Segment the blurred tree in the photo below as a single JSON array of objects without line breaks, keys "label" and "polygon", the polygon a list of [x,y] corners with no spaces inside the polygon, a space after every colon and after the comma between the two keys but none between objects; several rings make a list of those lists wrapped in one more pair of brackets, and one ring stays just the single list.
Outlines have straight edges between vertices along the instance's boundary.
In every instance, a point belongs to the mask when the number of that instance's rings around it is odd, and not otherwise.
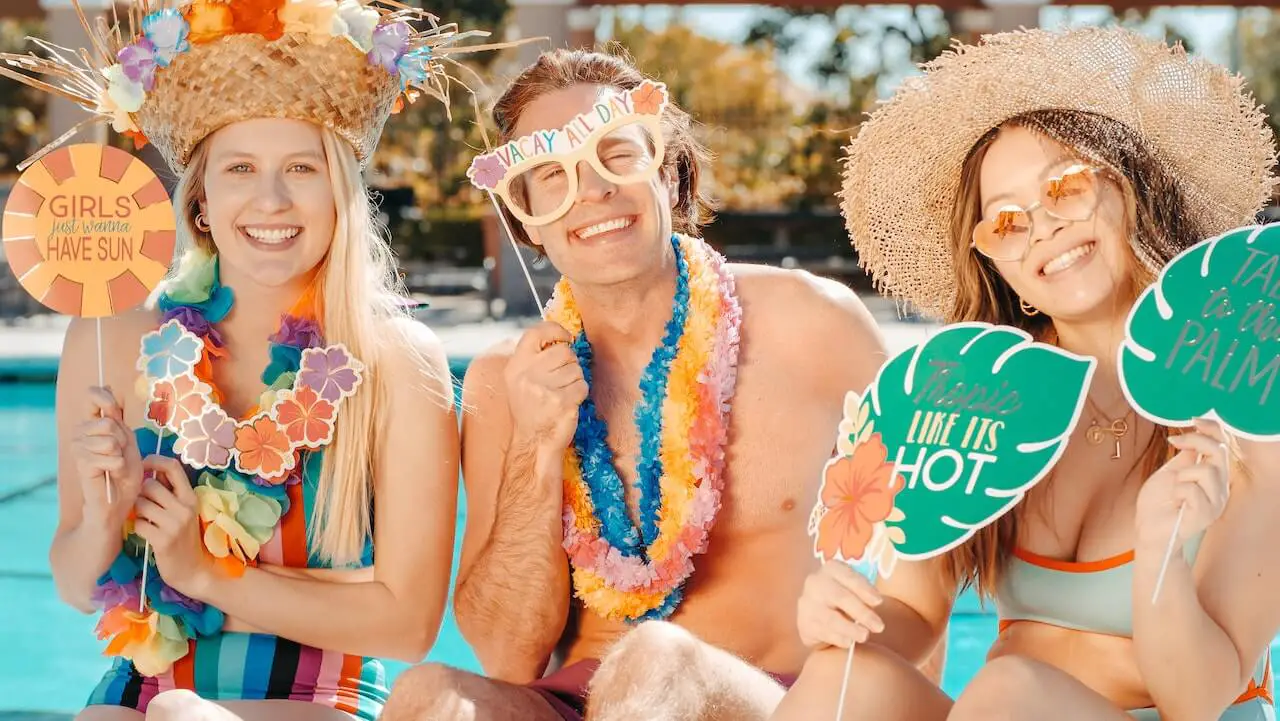
[{"label": "blurred tree", "polygon": [[640,25],[615,22],[610,37],[627,51],[641,71],[666,83],[674,101],[696,118],[701,138],[715,156],[708,181],[712,194],[724,209],[773,209],[787,206],[804,190],[803,181],[790,172],[791,134],[798,115],[809,104],[804,92],[782,73],[771,50],[760,47],[744,47],[708,38],[683,25],[671,25],[655,32]]},{"label": "blurred tree", "polygon": [[458,23],[462,30],[486,29],[499,36],[501,25],[506,16],[509,6],[507,0],[443,0],[428,3],[423,0],[400,0],[403,4],[424,9],[438,17],[441,24]]},{"label": "blurred tree", "polygon": [[[916,6],[908,9],[824,8],[773,8],[764,10],[745,38],[748,47],[775,48],[780,56],[803,51],[812,60],[806,70],[820,91],[806,108],[799,109],[788,134],[791,142],[787,168],[804,189],[792,198],[792,206],[798,209],[832,207],[839,187],[843,149],[882,93],[890,92],[893,84],[919,64],[934,59],[948,48],[952,18],[936,8]],[[830,39],[817,53],[812,52],[813,37]]]},{"label": "blurred tree", "polygon": [[[844,6],[839,8],[820,8],[804,7],[764,9],[748,33],[745,42],[750,45],[775,48],[784,56],[802,50],[814,58],[807,70],[823,88],[857,107],[863,98],[843,95],[850,90],[863,90],[866,78],[897,77],[911,71],[915,65],[934,59],[948,47],[954,22],[950,13],[933,6],[877,7]],[[815,55],[806,46],[814,37],[828,37],[826,48]],[[854,80],[853,88],[847,87],[850,79]]]},{"label": "blurred tree", "polygon": [[1150,7],[1148,8],[1127,8],[1114,18],[1118,24],[1146,34],[1163,36],[1166,44],[1173,45],[1180,44],[1188,53],[1193,54],[1198,51],[1193,41],[1179,30],[1176,25],[1170,21],[1167,8]]},{"label": "blurred tree", "polygon": [[[473,255],[474,249],[452,247],[453,238],[436,230],[458,220],[475,217],[484,198],[473,190],[464,174],[473,156],[484,148],[483,136],[477,122],[476,106],[483,110],[499,88],[485,87],[491,70],[505,53],[486,52],[458,57],[458,64],[442,60],[443,69],[457,81],[447,88],[447,106],[435,97],[424,95],[389,119],[371,167],[370,184],[380,191],[381,208],[400,252],[422,258],[446,260],[460,253]],[[450,0],[429,4],[421,0],[408,0],[407,4],[422,7],[437,16],[440,25],[456,25],[458,31],[486,30],[490,37],[464,40],[461,46],[491,43],[502,37],[502,26],[508,10],[507,0]]]},{"label": "blurred tree", "polygon": [[1249,87],[1260,104],[1265,107],[1270,125],[1276,134],[1280,136],[1280,55],[1275,51],[1280,45],[1280,11],[1259,11],[1249,22],[1240,22],[1241,74],[1247,78]]},{"label": "blurred tree", "polygon": [[[0,176],[8,174],[17,175],[16,166],[38,148],[37,141],[44,136],[45,96],[40,92],[7,78],[0,78]],[[43,37],[43,23],[36,21],[18,21],[10,19],[0,19],[0,52],[17,53],[27,53],[33,48],[26,40],[27,36]]]},{"label": "blurred tree", "polygon": [[835,206],[840,184],[844,147],[856,134],[866,112],[870,110],[876,99],[875,78],[868,76],[848,78],[846,92],[849,101],[837,101],[826,97],[816,100],[805,113],[796,118],[789,134],[791,142],[788,169],[802,184],[804,190],[793,199],[792,206],[799,210],[810,210]]}]

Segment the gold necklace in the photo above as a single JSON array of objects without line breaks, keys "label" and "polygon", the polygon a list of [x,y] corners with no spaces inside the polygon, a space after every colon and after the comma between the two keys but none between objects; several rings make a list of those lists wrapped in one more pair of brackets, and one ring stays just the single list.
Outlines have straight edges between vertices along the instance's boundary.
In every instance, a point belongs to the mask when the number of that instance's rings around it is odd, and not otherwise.
[{"label": "gold necklace", "polygon": [[[1098,445],[1102,443],[1105,434],[1109,433],[1113,437],[1115,445],[1112,460],[1121,459],[1121,440],[1129,431],[1128,417],[1132,411],[1131,407],[1120,418],[1110,419],[1098,409],[1097,405],[1086,394],[1086,401],[1093,410],[1096,415],[1091,418],[1091,423],[1086,432],[1086,439],[1092,445]],[[1100,424],[1098,420],[1099,415],[1107,421],[1106,425]]]}]

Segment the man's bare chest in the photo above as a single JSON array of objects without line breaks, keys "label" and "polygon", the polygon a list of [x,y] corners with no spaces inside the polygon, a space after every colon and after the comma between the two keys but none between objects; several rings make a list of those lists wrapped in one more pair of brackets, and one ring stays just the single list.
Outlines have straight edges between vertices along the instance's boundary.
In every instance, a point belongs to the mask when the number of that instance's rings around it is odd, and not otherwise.
[{"label": "man's bare chest", "polygon": [[[831,454],[840,411],[840,398],[815,398],[801,382],[765,372],[758,366],[742,367],[727,413],[728,436],[724,449],[724,492],[717,526],[720,533],[749,534],[794,523],[802,528],[817,490],[823,466]],[[618,476],[622,480],[629,513],[635,519],[640,496],[640,465],[655,456],[651,445],[647,446],[635,422],[636,408],[642,397],[638,389],[623,388],[604,382],[591,389],[598,416],[606,423],[608,443]],[[672,472],[669,466],[690,469],[715,460],[694,454],[689,465],[674,462],[664,465],[662,444],[659,438],[656,468],[648,465],[648,471]],[[680,413],[666,412],[662,433],[671,430],[670,422],[682,420]]]}]

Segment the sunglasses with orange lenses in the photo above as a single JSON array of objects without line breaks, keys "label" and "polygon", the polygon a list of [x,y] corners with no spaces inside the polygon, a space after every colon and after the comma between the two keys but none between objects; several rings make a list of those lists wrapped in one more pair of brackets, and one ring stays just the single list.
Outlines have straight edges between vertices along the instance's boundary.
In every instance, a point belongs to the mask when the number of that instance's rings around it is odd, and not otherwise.
[{"label": "sunglasses with orange lenses", "polygon": [[1077,164],[1068,168],[1061,174],[1050,178],[1041,185],[1038,200],[1025,208],[1014,204],[1005,204],[998,208],[994,216],[984,217],[972,231],[972,246],[990,259],[1000,261],[1021,261],[1029,251],[1033,229],[1032,211],[1040,207],[1052,218],[1069,221],[1084,221],[1092,217],[1098,205],[1101,183],[1101,170],[1091,166]]}]

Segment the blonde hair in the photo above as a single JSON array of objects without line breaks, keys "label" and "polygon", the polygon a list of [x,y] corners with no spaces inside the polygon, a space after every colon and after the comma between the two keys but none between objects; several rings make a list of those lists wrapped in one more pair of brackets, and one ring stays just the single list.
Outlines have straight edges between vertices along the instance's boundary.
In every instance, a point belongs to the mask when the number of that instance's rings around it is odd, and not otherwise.
[{"label": "blonde hair", "polygon": [[[390,250],[351,146],[326,127],[320,130],[334,196],[336,219],[333,241],[316,274],[317,314],[326,343],[343,343],[365,366],[365,383],[360,392],[345,400],[336,424],[334,437],[324,454],[308,539],[312,554],[337,566],[360,563],[365,544],[372,535],[372,509],[379,416],[386,405],[389,391],[382,370],[389,352],[419,353],[407,330],[409,323],[390,322],[411,317],[402,299],[406,296]],[[192,257],[216,255],[213,237],[197,228],[195,220],[205,195],[204,175],[208,160],[208,143],[203,141],[195,149],[175,192],[179,213],[179,244],[188,250],[175,275],[181,276]],[[340,302],[326,302],[333,292]]]}]

